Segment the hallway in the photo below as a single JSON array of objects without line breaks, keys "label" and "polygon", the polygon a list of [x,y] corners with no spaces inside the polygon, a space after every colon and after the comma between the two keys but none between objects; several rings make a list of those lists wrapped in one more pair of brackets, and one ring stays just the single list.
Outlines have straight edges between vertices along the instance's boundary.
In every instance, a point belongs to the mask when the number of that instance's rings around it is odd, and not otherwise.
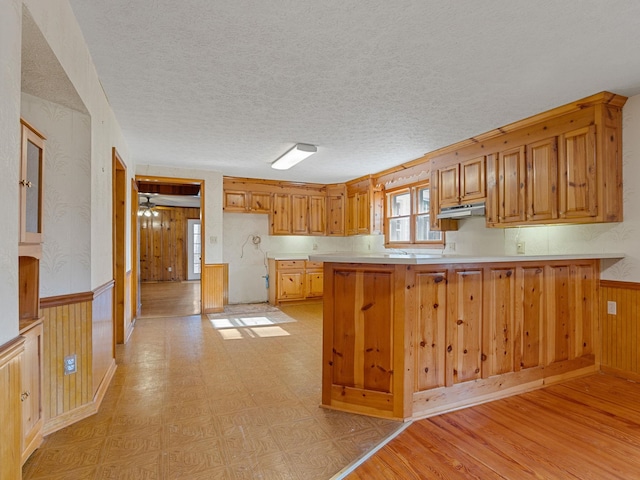
[{"label": "hallway", "polygon": [[128,344],[118,346],[116,375],[97,414],[51,435],[26,463],[22,473],[25,480],[133,478],[158,479],[327,479],[364,454],[400,427],[400,423],[320,409],[322,304],[287,306],[282,311],[237,315],[169,317],[139,319]]}]

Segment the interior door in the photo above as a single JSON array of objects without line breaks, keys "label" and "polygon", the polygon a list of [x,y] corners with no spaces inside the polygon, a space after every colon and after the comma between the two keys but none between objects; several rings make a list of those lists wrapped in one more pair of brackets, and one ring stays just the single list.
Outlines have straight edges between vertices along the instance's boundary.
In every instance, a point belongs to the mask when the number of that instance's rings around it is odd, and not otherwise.
[{"label": "interior door", "polygon": [[201,248],[202,244],[201,225],[201,221],[197,219],[188,219],[187,224],[188,234],[187,232],[188,244],[188,257],[187,280],[200,280],[201,276]]}]

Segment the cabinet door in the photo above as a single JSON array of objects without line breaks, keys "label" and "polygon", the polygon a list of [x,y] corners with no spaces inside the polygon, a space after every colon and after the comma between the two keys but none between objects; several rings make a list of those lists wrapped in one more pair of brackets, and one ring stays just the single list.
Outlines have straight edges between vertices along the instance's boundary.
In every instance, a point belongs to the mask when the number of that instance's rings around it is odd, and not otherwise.
[{"label": "cabinet door", "polygon": [[459,178],[459,165],[456,164],[451,166],[438,169],[438,198],[440,207],[453,206],[458,205],[460,199]]},{"label": "cabinet door", "polygon": [[498,153],[498,197],[499,223],[522,222],[525,218],[525,147],[522,146]]},{"label": "cabinet door", "polygon": [[325,225],[326,213],[325,209],[326,203],[326,197],[319,195],[314,195],[309,197],[309,234],[314,235],[325,235],[326,231]]},{"label": "cabinet door", "polygon": [[515,343],[517,336],[516,312],[515,308],[516,280],[513,268],[505,267],[488,267],[486,271],[486,288],[483,345],[483,362],[482,374],[483,378],[515,371],[516,367]]},{"label": "cabinet door", "polygon": [[446,355],[447,366],[446,371],[446,385],[448,386],[458,383],[481,378],[481,358],[483,307],[482,287],[483,283],[483,270],[477,270],[457,270],[453,272],[453,280],[449,285],[449,308]]},{"label": "cabinet door", "polygon": [[527,201],[527,220],[543,220],[554,219],[558,217],[557,164],[557,145],[556,136],[528,145],[526,151],[526,179]]},{"label": "cabinet door", "polygon": [[224,211],[229,212],[246,212],[248,209],[247,192],[243,191],[224,190],[223,197],[224,195]]},{"label": "cabinet door", "polygon": [[364,192],[359,192],[357,195],[357,234],[369,234],[371,231],[371,199],[368,191]]},{"label": "cabinet door", "polygon": [[414,306],[416,314],[416,333],[417,353],[415,359],[415,392],[443,386],[445,385],[445,335],[447,308],[447,270],[437,271],[416,272],[414,280],[416,300]]},{"label": "cabinet door", "polygon": [[560,135],[560,218],[568,218],[593,217],[597,215],[596,161],[595,134],[595,126],[589,126]]},{"label": "cabinet door", "polygon": [[357,197],[355,193],[347,196],[347,204],[346,221],[347,235],[357,235],[358,211]]},{"label": "cabinet door", "polygon": [[252,213],[270,213],[271,209],[271,194],[267,193],[259,192],[251,192],[250,209]]},{"label": "cabinet door", "polygon": [[308,220],[309,214],[309,197],[306,195],[299,195],[295,194],[291,196],[292,226],[291,233],[297,235],[305,235],[309,233],[309,224]]},{"label": "cabinet door", "polygon": [[322,270],[306,270],[306,298],[318,298],[323,296],[323,285],[324,275]]},{"label": "cabinet door", "polygon": [[305,273],[301,268],[300,270],[293,270],[279,271],[277,280],[278,282],[278,300],[285,300],[304,299],[305,295],[305,285],[304,281]]},{"label": "cabinet door", "polygon": [[289,194],[274,194],[273,199],[273,209],[271,217],[271,234],[276,235],[287,235],[291,234],[291,200]]},{"label": "cabinet door", "polygon": [[40,446],[42,439],[43,418],[42,413],[42,387],[42,324],[32,328],[25,333],[25,350],[22,365],[22,391],[21,395],[22,405],[22,463],[24,463],[34,450]]},{"label": "cabinet door", "polygon": [[42,242],[42,183],[44,152],[44,138],[28,127],[29,126],[22,124],[21,164],[19,186],[20,184],[20,243],[37,244]]},{"label": "cabinet door", "polygon": [[485,198],[485,155],[477,158],[469,160],[460,164],[460,202],[465,203],[479,200]]},{"label": "cabinet door", "polygon": [[544,329],[546,324],[545,293],[545,274],[544,266],[517,267],[516,276],[516,308],[517,326],[515,352],[516,353],[515,366],[516,370],[525,369],[544,365],[545,354],[543,338],[545,334]]},{"label": "cabinet door", "polygon": [[345,235],[345,198],[342,194],[338,196],[331,196],[327,197],[327,235],[334,236],[341,236]]}]

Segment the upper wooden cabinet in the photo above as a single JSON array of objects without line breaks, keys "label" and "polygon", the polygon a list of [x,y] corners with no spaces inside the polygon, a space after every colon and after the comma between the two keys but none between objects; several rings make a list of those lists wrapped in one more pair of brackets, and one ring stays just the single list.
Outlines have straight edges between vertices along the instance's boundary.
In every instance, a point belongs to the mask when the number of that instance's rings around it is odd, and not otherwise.
[{"label": "upper wooden cabinet", "polygon": [[[621,151],[622,109],[627,97],[604,92],[592,96],[525,119],[425,155],[421,161],[431,161],[431,177],[432,199],[439,201],[435,208],[436,214],[442,207],[481,199],[481,169],[475,161],[482,158],[486,163],[486,226],[495,227],[543,224],[613,222],[622,221],[622,156]],[[449,220],[445,226],[433,219],[431,228],[447,230],[453,225]]]},{"label": "upper wooden cabinet", "polygon": [[223,209],[227,212],[252,213],[270,213],[271,209],[271,193],[265,192],[237,191],[235,190],[224,190],[224,196]]},{"label": "upper wooden cabinet", "polygon": [[381,234],[383,229],[384,195],[380,188],[375,188],[372,176],[367,176],[348,183],[347,182],[346,221],[346,227],[347,235],[370,234]]},{"label": "upper wooden cabinet", "polygon": [[20,233],[19,244],[40,244],[42,240],[42,202],[44,147],[45,137],[27,123],[21,120],[22,128],[21,163],[19,184],[20,188]]},{"label": "upper wooden cabinet", "polygon": [[287,235],[291,234],[292,223],[291,222],[291,197],[289,194],[279,193],[273,195],[273,207],[271,215],[271,224],[270,233],[273,235]]},{"label": "upper wooden cabinet", "polygon": [[327,186],[326,208],[326,236],[342,236],[346,235],[345,215],[346,209],[346,187],[343,183],[342,185],[331,185]]}]

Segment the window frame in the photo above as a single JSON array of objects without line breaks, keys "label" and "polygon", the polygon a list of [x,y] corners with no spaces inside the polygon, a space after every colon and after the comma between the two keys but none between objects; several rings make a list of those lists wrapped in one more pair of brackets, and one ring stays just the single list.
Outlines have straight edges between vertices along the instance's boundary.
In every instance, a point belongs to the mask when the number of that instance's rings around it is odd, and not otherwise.
[{"label": "window frame", "polygon": [[[445,244],[445,232],[441,232],[441,238],[437,240],[417,240],[417,222],[419,217],[425,217],[430,225],[430,219],[432,203],[431,198],[429,212],[418,212],[419,200],[418,196],[420,191],[426,189],[430,191],[428,181],[424,181],[391,189],[385,190],[384,209],[384,223],[385,247],[396,248],[416,247],[421,248],[443,248]],[[391,241],[390,228],[392,219],[409,218],[409,239],[405,241]],[[395,196],[409,192],[410,202],[410,211],[409,215],[392,215],[391,199]]]}]

